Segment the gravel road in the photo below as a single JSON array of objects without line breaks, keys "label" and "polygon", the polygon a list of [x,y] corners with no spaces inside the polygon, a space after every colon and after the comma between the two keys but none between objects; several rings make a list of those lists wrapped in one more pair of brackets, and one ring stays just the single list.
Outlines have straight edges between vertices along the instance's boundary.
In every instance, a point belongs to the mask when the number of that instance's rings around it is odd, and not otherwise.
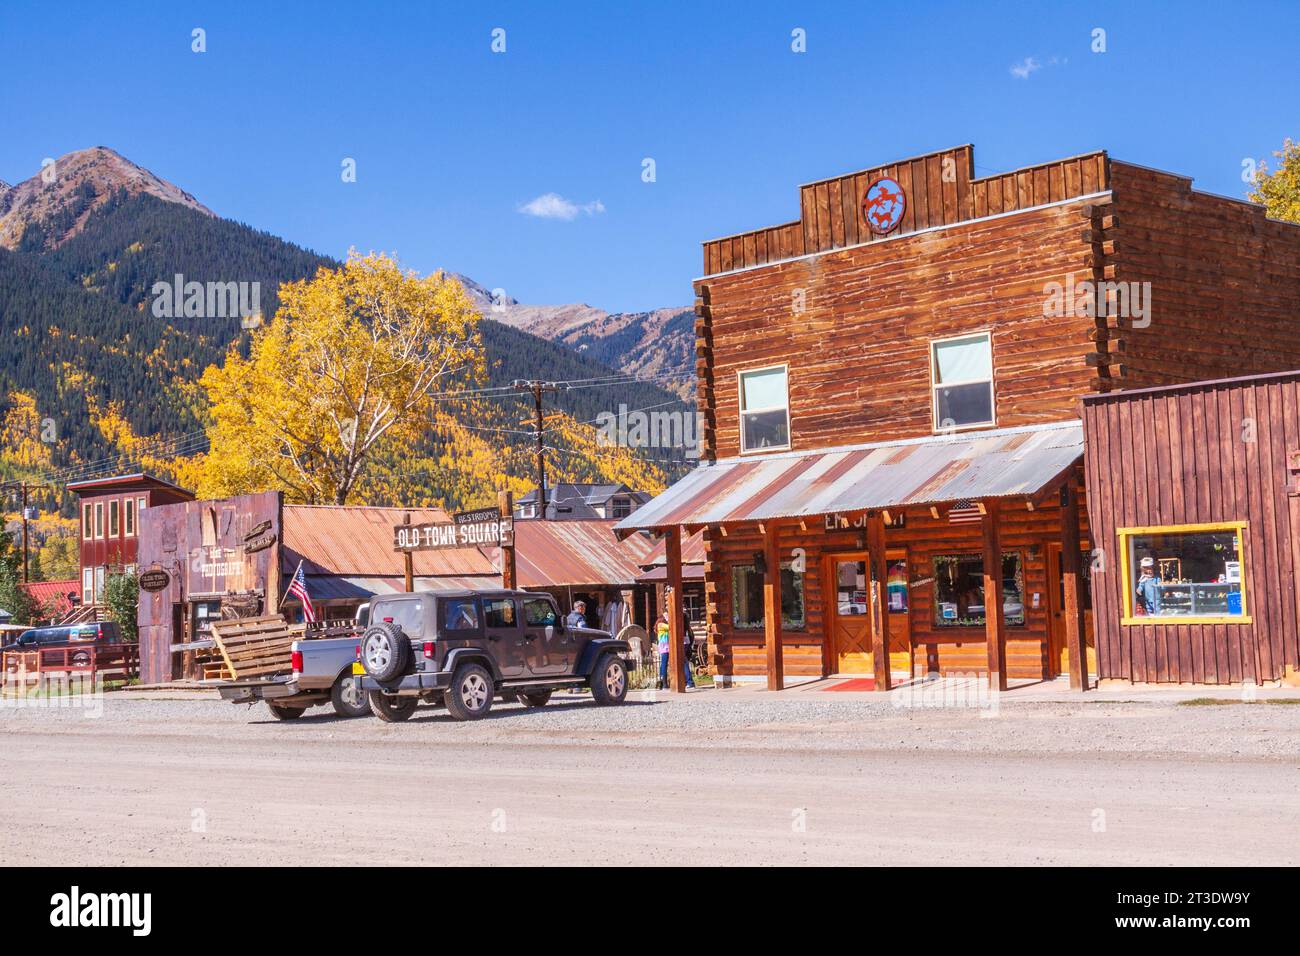
[{"label": "gravel road", "polygon": [[560,695],[540,712],[499,704],[488,721],[457,725],[440,709],[422,708],[408,724],[337,720],[322,708],[293,723],[276,723],[261,706],[250,710],[213,700],[137,699],[108,694],[97,718],[77,709],[0,709],[0,862],[8,864],[214,864],[493,863],[1289,864],[1300,863],[1300,707],[1256,703],[1192,708],[1163,702],[1005,704],[991,717],[966,708],[899,708],[888,700],[833,694],[774,695],[707,691],[680,698],[630,701],[620,708],[596,708],[587,697]]}]

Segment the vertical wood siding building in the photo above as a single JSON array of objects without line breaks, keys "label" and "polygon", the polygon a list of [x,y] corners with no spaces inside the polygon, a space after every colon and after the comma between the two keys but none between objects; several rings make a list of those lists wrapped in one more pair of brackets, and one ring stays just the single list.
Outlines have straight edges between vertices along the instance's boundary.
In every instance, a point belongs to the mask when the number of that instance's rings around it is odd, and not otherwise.
[{"label": "vertical wood siding building", "polygon": [[772,688],[792,679],[862,672],[886,688],[897,674],[986,672],[994,683],[1067,674],[1080,685],[1094,625],[1085,554],[1094,544],[1083,480],[1082,395],[1300,367],[1300,226],[1267,220],[1259,206],[1194,191],[1190,179],[1123,163],[1098,152],[977,178],[970,145],[800,186],[798,220],[703,243],[703,276],[696,281],[698,396],[704,420],[704,460],[698,470],[618,525],[621,535],[645,528],[671,537],[702,531],[706,545],[705,582],[713,660],[721,677],[764,678]]},{"label": "vertical wood siding building", "polygon": [[[1300,599],[1296,578],[1300,567],[1300,372],[1294,372],[1090,396],[1084,399],[1090,518],[1101,547],[1093,572],[1099,677],[1137,682],[1256,683],[1286,679],[1300,667]],[[1150,557],[1157,607],[1147,607],[1138,592],[1142,557]]]}]

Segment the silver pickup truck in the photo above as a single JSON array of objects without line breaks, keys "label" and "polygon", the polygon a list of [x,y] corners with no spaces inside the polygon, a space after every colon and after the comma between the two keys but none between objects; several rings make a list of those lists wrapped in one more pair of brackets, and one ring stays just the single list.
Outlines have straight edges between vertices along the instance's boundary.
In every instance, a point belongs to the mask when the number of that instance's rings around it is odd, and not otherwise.
[{"label": "silver pickup truck", "polygon": [[369,715],[371,711],[365,694],[361,691],[359,678],[352,673],[359,638],[368,621],[368,605],[363,605],[358,613],[356,636],[296,640],[291,647],[291,674],[247,681],[224,681],[216,686],[222,698],[233,703],[252,703],[265,701],[272,715],[280,720],[298,719],[311,706],[331,704],[337,716],[350,718]]}]

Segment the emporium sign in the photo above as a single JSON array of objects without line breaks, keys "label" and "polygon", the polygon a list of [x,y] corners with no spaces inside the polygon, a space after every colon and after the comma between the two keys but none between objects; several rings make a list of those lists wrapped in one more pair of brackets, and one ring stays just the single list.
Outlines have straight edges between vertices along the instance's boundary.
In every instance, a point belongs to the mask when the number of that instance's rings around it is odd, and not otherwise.
[{"label": "emporium sign", "polygon": [[419,524],[399,525],[394,528],[394,550],[403,552],[486,546],[500,546],[507,547],[513,545],[513,519],[491,510],[458,516],[456,521]]}]

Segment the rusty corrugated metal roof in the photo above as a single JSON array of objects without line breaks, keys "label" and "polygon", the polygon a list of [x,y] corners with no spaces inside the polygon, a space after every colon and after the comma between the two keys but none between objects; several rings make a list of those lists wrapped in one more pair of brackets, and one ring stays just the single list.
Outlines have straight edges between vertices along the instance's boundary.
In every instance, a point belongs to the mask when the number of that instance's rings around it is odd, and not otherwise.
[{"label": "rusty corrugated metal roof", "polygon": [[619,531],[686,525],[695,526],[830,514],[971,499],[1033,495],[1083,456],[1082,424],[1077,420],[1049,424],[801,452],[733,458],[702,466],[617,525]]},{"label": "rusty corrugated metal roof", "polygon": [[[416,509],[363,506],[322,506],[285,504],[283,508],[284,565],[286,573],[292,574],[300,557],[304,560],[305,574],[326,573],[361,576],[404,576],[404,558],[393,546],[393,527],[404,523],[409,513],[413,523],[451,521],[450,517],[444,510],[431,508]],[[496,565],[477,548],[418,551],[414,556],[415,576],[473,575],[496,574]]]},{"label": "rusty corrugated metal roof", "polygon": [[[631,586],[642,571],[641,563],[653,547],[653,542],[637,534],[620,543],[612,532],[616,522],[609,520],[515,520],[514,527],[518,583],[520,587],[540,587],[602,584]],[[496,568],[498,548],[486,548],[485,552]]]},{"label": "rusty corrugated metal roof", "polygon": [[54,618],[59,618],[72,608],[73,604],[70,595],[78,595],[80,591],[80,583],[76,578],[67,580],[32,582],[18,585],[41,607],[49,607]]},{"label": "rusty corrugated metal roof", "polygon": [[[692,535],[686,536],[682,543],[682,550],[681,559],[684,566],[702,565],[707,558],[702,532],[698,532]],[[659,538],[642,563],[645,568],[666,567],[665,539]],[[643,575],[642,580],[647,580]]]}]

